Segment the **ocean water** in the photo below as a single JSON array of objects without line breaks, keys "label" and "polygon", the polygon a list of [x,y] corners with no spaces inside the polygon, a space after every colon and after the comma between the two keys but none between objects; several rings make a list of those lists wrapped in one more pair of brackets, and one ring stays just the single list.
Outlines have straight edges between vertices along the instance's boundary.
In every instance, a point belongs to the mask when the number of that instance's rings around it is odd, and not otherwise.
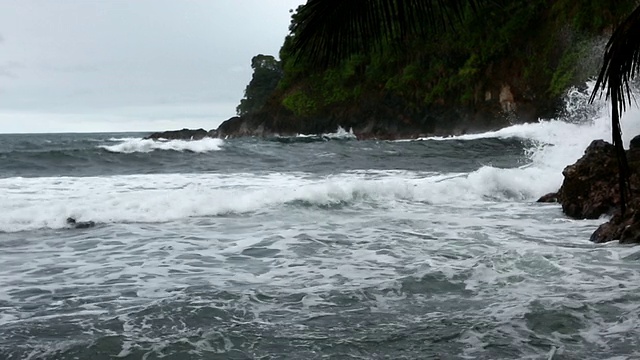
[{"label": "ocean water", "polygon": [[[565,117],[532,124],[516,125],[491,133],[407,141],[357,141],[345,130],[323,136],[264,139],[207,139],[193,142],[140,140],[144,134],[42,134],[0,135],[0,359],[635,359],[640,358],[640,249],[614,243],[595,245],[587,239],[603,220],[572,220],[563,215],[559,205],[535,203],[538,196],[559,189],[562,169],[579,158],[593,138],[611,139],[606,107],[585,105],[586,94],[570,93]],[[640,133],[640,113],[633,109],[624,119],[625,138]],[[68,217],[97,223],[93,228],[75,229],[65,224]]]}]

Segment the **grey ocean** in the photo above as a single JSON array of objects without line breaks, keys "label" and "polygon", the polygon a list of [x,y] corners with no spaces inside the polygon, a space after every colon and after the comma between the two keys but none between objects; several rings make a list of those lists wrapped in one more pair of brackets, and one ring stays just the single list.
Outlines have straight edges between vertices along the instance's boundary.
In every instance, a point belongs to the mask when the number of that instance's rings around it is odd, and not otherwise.
[{"label": "grey ocean", "polygon": [[[263,139],[207,139],[193,142],[140,140],[144,134],[50,134],[0,135],[0,359],[579,359],[640,359],[640,249],[613,244],[593,245],[587,239],[602,221],[574,221],[564,216],[558,204],[536,204],[536,198],[560,187],[563,167],[577,160],[592,139],[609,137],[608,119],[594,108],[573,117],[570,108],[565,118],[511,127],[492,133],[410,141],[356,141],[345,129],[321,136]],[[638,110],[632,110],[624,124],[626,134],[640,133]],[[65,223],[68,217],[97,224],[90,229],[72,229]]]}]

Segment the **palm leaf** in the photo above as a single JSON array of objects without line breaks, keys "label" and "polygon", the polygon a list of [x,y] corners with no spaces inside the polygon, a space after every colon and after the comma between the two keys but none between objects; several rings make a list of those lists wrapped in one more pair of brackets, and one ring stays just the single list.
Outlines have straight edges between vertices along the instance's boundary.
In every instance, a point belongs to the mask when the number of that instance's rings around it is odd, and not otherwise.
[{"label": "palm leaf", "polygon": [[634,78],[640,68],[640,5],[616,28],[605,49],[604,62],[596,82],[595,89],[591,97],[592,102],[598,94],[606,91],[606,97],[611,100],[612,114],[612,140],[615,147],[619,166],[619,181],[622,213],[624,214],[630,186],[629,180],[630,172],[623,145],[620,121],[620,116],[631,102],[630,80]]},{"label": "palm leaf", "polygon": [[313,65],[325,67],[335,64],[355,53],[377,49],[381,49],[384,43],[398,43],[403,39],[414,35],[423,36],[432,31],[445,29],[451,26],[455,20],[461,18],[468,5],[474,10],[479,0],[310,0],[300,9],[298,21],[292,29],[293,39],[293,47],[296,58],[303,57]]}]

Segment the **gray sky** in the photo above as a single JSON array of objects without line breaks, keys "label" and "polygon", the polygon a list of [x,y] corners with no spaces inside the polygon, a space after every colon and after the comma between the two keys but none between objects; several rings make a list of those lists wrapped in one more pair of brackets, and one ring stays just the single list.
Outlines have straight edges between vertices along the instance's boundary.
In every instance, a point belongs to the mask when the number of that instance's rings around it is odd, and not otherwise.
[{"label": "gray sky", "polygon": [[25,132],[113,131],[160,130],[188,127],[214,128],[233,114],[251,77],[250,59],[258,53],[277,55],[288,29],[290,18],[289,9],[294,9],[306,0],[0,0],[0,133]]}]

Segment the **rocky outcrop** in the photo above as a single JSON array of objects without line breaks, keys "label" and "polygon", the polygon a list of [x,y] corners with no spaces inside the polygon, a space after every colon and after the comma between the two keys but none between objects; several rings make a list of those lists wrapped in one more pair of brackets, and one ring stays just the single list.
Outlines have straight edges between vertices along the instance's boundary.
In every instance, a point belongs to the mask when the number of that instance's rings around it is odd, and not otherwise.
[{"label": "rocky outcrop", "polygon": [[618,168],[614,146],[602,140],[594,140],[586,149],[583,157],[578,160],[575,164],[567,166],[563,171],[564,181],[558,195],[564,213],[571,217],[581,219],[596,219],[603,215],[612,215],[619,204],[620,199],[617,187],[618,181]]},{"label": "rocky outcrop", "polygon": [[537,202],[542,203],[557,203],[559,195],[558,192],[551,192],[553,193],[549,193],[541,197],[537,200]]},{"label": "rocky outcrop", "polygon": [[[613,145],[603,140],[594,140],[587,148],[583,156],[575,164],[567,166],[563,171],[564,179],[562,186],[555,196],[562,206],[563,212],[572,218],[581,219],[596,219],[606,215],[611,216],[610,220],[599,227],[591,236],[591,241],[600,243],[619,239],[621,243],[640,243],[640,146],[640,138],[633,138],[630,149],[626,152],[631,172],[631,191],[626,213],[622,215],[620,211],[620,198],[618,186],[618,165]],[[539,201],[548,200],[554,197],[552,193],[543,197]]]},{"label": "rocky outcrop", "polygon": [[202,128],[194,130],[185,128],[181,130],[166,131],[162,132],[156,132],[144,138],[147,139],[151,139],[158,140],[162,139],[171,140],[199,140],[205,137],[216,137],[214,133],[208,132]]},{"label": "rocky outcrop", "polygon": [[80,229],[84,229],[93,227],[96,225],[94,221],[77,221],[74,217],[70,217],[66,219],[66,221],[67,225],[72,228]]},{"label": "rocky outcrop", "polygon": [[375,139],[384,140],[407,139],[432,136],[451,136],[497,130],[518,123],[530,122],[555,115],[559,106],[556,102],[540,102],[535,104],[519,95],[515,86],[503,85],[502,90],[495,89],[484,94],[489,100],[479,102],[473,107],[454,106],[452,102],[429,106],[409,106],[406,99],[388,94],[365,96],[352,102],[327,107],[318,115],[298,116],[281,104],[281,98],[274,97],[258,111],[232,117],[221,124],[216,130],[206,131],[202,129],[194,130],[185,129],[151,134],[147,139],[168,139],[197,140],[207,136],[220,138],[294,136],[300,134],[318,135],[335,132],[340,127],[352,130],[357,139]]},{"label": "rocky outcrop", "polygon": [[409,109],[400,101],[396,102],[392,97],[376,103],[372,98],[350,106],[337,106],[321,115],[303,117],[297,116],[278,104],[269,104],[259,112],[231,118],[221,124],[217,131],[217,136],[222,138],[247,136],[268,137],[277,135],[286,136],[301,134],[321,134],[335,132],[338,127],[352,130],[358,139],[376,139],[383,140],[406,139],[431,136],[447,136],[496,130],[513,124],[515,118],[519,122],[534,121],[538,118],[527,113],[528,109],[525,105],[518,107],[518,111],[523,111],[515,115],[503,113],[497,103],[481,111],[472,111],[468,109],[442,107],[425,109]]}]

